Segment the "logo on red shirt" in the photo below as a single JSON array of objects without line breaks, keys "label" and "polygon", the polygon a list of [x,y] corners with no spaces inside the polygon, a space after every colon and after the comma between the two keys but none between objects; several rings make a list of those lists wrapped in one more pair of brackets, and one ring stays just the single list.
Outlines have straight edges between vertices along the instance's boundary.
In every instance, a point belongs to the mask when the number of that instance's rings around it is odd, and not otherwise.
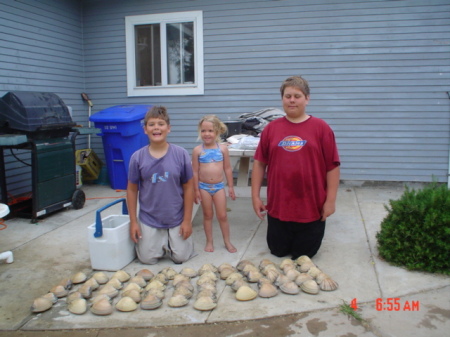
[{"label": "logo on red shirt", "polygon": [[281,147],[285,150],[289,152],[293,152],[298,151],[308,142],[297,136],[287,136],[277,145]]}]

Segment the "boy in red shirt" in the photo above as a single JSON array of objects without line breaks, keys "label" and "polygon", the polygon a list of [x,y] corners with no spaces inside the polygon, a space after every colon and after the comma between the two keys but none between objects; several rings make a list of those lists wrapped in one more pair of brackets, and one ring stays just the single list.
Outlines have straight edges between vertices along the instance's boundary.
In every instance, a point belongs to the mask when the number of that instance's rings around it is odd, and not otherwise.
[{"label": "boy in red shirt", "polygon": [[[258,147],[255,154],[252,175],[252,200],[255,213],[262,219],[266,211],[268,216],[267,242],[271,253],[279,257],[291,255],[294,260],[301,255],[314,256],[319,249],[324,235],[326,218],[335,212],[335,205],[340,176],[340,161],[333,131],[323,120],[305,113],[310,96],[308,81],[298,76],[293,76],[285,80],[280,88],[283,106],[286,116],[270,122],[261,133]],[[267,205],[265,206],[260,197],[260,190],[267,167]]]}]

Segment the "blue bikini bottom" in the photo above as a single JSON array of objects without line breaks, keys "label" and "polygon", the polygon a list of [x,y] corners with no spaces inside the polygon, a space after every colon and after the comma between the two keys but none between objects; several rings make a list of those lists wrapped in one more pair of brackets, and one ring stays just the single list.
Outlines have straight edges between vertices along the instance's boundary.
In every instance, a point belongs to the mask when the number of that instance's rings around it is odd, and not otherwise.
[{"label": "blue bikini bottom", "polygon": [[217,192],[222,189],[224,189],[224,182],[216,183],[217,184],[212,184],[201,182],[199,182],[199,188],[206,191],[212,196]]}]

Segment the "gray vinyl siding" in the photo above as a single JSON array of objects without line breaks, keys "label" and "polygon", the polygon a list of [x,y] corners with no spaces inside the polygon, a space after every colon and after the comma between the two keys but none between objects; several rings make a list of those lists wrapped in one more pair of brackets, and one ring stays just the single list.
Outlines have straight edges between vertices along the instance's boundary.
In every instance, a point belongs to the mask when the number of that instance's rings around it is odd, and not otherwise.
[{"label": "gray vinyl siding", "polygon": [[[86,123],[87,109],[80,97],[80,93],[84,91],[84,77],[82,45],[81,4],[76,0],[64,1],[52,0],[24,0],[18,1],[0,0],[0,97],[10,91],[34,91],[53,92],[59,95],[73,110],[73,120],[78,123]],[[8,192],[15,197],[32,190],[30,186],[31,172],[30,167],[23,164],[10,155],[10,151],[5,149],[5,155]],[[12,151],[23,161],[31,164],[30,151]],[[87,141],[81,137],[77,142],[81,145]]]},{"label": "gray vinyl siding", "polygon": [[[309,80],[311,88],[311,99],[307,112],[327,121],[335,131],[342,163],[341,172],[342,180],[409,181],[430,181],[434,175],[439,181],[446,181],[449,157],[450,101],[447,93],[450,89],[450,4],[447,0],[419,1],[410,0],[402,1],[250,1],[162,1],[87,1],[84,8],[85,66],[88,75],[86,85],[96,104],[97,111],[108,106],[125,103],[146,103],[167,105],[172,118],[172,131],[169,140],[191,150],[196,144],[196,124],[202,115],[213,113],[225,120],[234,119],[241,114],[269,107],[281,108],[279,86],[286,77],[299,73]],[[124,16],[129,15],[161,13],[202,9],[204,25],[204,50],[205,92],[204,96],[126,97],[126,84]],[[97,149],[102,146],[98,138]]]},{"label": "gray vinyl siding", "polygon": [[[73,109],[75,122],[88,124],[88,107],[80,98],[81,91],[88,93],[94,104],[92,113],[119,104],[161,104],[168,107],[172,124],[169,140],[190,150],[197,144],[197,122],[203,115],[213,113],[225,120],[234,119],[241,114],[269,107],[281,108],[279,89],[281,82],[290,75],[301,74],[310,81],[311,98],[307,113],[326,120],[335,132],[341,158],[341,178],[345,180],[368,181],[430,181],[433,176],[444,183],[448,179],[450,132],[450,6],[449,0],[406,0],[402,1],[382,0],[232,0],[228,1],[212,0],[127,0],[24,0],[18,1],[0,0],[0,95],[11,90],[42,90],[58,93]],[[127,97],[126,81],[125,16],[203,10],[205,94],[194,96]],[[101,137],[93,136],[92,147],[100,157],[104,159]],[[9,182],[22,179],[19,171],[8,177]],[[86,146],[85,137],[76,140],[78,149]]]}]

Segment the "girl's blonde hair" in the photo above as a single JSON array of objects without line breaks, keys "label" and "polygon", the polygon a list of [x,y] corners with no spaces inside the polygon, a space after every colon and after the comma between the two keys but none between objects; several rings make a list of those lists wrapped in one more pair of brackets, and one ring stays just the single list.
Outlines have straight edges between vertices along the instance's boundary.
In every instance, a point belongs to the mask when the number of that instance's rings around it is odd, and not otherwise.
[{"label": "girl's blonde hair", "polygon": [[201,126],[203,122],[208,122],[212,123],[214,131],[215,131],[216,135],[216,142],[220,142],[220,137],[222,134],[226,134],[228,131],[227,127],[217,116],[213,115],[209,115],[205,116],[199,121],[198,126],[198,140],[201,140]]}]

